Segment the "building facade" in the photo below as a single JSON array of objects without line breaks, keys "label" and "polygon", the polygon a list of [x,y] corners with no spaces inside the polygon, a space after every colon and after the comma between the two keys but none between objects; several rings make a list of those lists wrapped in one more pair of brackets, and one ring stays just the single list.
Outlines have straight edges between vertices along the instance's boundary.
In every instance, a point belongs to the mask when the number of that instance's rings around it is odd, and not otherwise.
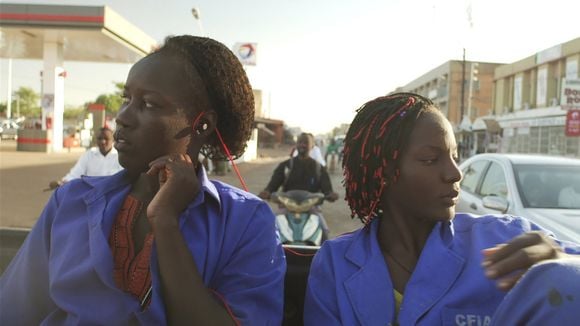
[{"label": "building facade", "polygon": [[580,104],[572,100],[568,94],[571,88],[573,92],[580,92],[579,81],[580,77],[578,67],[580,63],[580,37],[568,42],[560,44],[513,63],[497,67],[495,71],[493,98],[493,115],[502,130],[498,145],[499,151],[517,153],[533,153],[580,157],[580,137],[566,132],[566,128],[569,118],[567,113],[571,110],[580,109]]},{"label": "building facade", "polygon": [[[476,62],[466,61],[464,66],[463,61],[451,60],[428,72],[402,87],[397,88],[395,92],[411,92],[421,95],[430,99],[435,103],[451,122],[458,131],[465,116],[471,121],[478,117],[490,114],[492,105],[492,94],[495,68],[501,64],[495,63]],[[462,82],[464,86],[462,91]]]},{"label": "building facade", "polygon": [[502,64],[498,63],[479,62],[451,60],[428,72],[404,86],[397,88],[395,92],[410,92],[419,94],[432,100],[453,125],[460,147],[460,156],[465,157],[481,151],[486,145],[487,131],[473,131],[473,122],[492,114],[492,105],[495,69]]}]

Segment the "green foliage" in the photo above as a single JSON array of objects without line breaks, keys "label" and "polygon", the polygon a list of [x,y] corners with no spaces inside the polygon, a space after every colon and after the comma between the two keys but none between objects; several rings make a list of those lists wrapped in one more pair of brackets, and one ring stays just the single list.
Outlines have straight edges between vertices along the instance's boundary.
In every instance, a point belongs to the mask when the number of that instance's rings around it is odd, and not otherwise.
[{"label": "green foliage", "polygon": [[[14,94],[12,98],[12,116],[17,117],[18,115],[30,118],[40,118],[41,114],[40,101],[40,94],[36,93],[32,88],[21,86]],[[124,88],[124,82],[112,82],[115,86],[115,92],[108,94],[100,94],[93,103],[104,104],[108,115],[115,116],[123,103],[122,95]],[[81,107],[65,108],[64,115],[64,119],[73,119],[82,118],[86,112],[86,104],[85,107]],[[6,115],[7,106],[6,103],[0,103],[0,115]]]},{"label": "green foliage", "polygon": [[[40,117],[41,112],[39,104],[40,95],[31,88],[22,86],[16,91],[12,97],[11,115],[14,117],[22,116],[31,118],[36,117]],[[4,115],[6,114],[7,106],[6,102],[5,103],[0,104],[0,112]]]},{"label": "green foliage", "polygon": [[94,103],[101,104],[105,105],[106,112],[113,115],[117,114],[123,102],[122,95],[124,88],[124,83],[120,82],[113,82],[115,86],[116,90],[113,94],[102,94],[97,97]]},{"label": "green foliage", "polygon": [[80,107],[65,107],[65,109],[63,115],[64,120],[83,120],[87,112],[86,108],[82,106]]}]

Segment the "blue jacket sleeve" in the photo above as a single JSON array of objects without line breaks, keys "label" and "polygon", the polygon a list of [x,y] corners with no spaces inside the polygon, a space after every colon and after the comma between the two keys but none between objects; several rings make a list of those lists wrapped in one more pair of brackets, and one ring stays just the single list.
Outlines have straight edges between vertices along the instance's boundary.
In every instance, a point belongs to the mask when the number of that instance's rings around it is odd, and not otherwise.
[{"label": "blue jacket sleeve", "polygon": [[539,231],[545,233],[551,237],[557,242],[557,244],[561,246],[561,247],[566,253],[576,255],[580,255],[580,244],[572,243],[574,242],[560,240],[556,238],[554,234],[550,231],[524,218],[522,219],[526,221],[531,225],[529,226],[532,231]]},{"label": "blue jacket sleeve", "polygon": [[534,265],[518,282],[514,288],[510,290],[494,314],[491,325],[516,325],[520,324],[539,325],[572,325],[577,324],[580,314],[577,301],[580,296],[580,259],[571,258],[562,260],[552,260]]},{"label": "blue jacket sleeve", "polygon": [[336,286],[330,247],[323,245],[314,258],[312,262],[308,279],[304,308],[304,325],[342,325],[340,318],[337,298],[336,295]]},{"label": "blue jacket sleeve", "polygon": [[49,260],[51,229],[51,225],[58,206],[58,198],[61,188],[53,194],[38,220],[21,247],[0,279],[0,325],[27,325],[40,324],[56,307],[49,295]]},{"label": "blue jacket sleeve", "polygon": [[232,255],[214,283],[219,287],[213,289],[222,297],[226,306],[230,308],[235,318],[243,325],[280,325],[283,317],[284,291],[284,279],[286,268],[286,262],[282,246],[276,231],[274,214],[266,203],[260,202],[253,212],[243,212],[250,215],[249,221],[243,230],[236,230],[236,232],[243,234],[239,240]]}]

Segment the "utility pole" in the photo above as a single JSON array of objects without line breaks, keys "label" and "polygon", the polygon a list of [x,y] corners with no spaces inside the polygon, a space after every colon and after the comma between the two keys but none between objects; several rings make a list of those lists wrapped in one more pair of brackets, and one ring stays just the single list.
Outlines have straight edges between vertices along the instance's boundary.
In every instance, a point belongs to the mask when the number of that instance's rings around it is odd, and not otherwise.
[{"label": "utility pole", "polygon": [[463,119],[463,115],[465,114],[465,48],[463,48],[463,59],[461,62],[461,102],[460,109],[459,122],[458,121],[459,125]]},{"label": "utility pole", "polygon": [[462,70],[461,91],[460,113],[459,121],[458,123],[460,124],[463,118],[465,110],[465,99],[464,101],[465,95],[465,80],[466,82],[465,73],[466,67],[465,52],[465,48],[463,48]]},{"label": "utility pole", "polygon": [[474,119],[478,116],[476,112],[475,117],[472,117],[473,113],[472,112],[472,102],[474,83],[479,80],[478,79],[478,74],[479,70],[478,68],[479,64],[476,62],[472,62],[470,65],[470,77],[469,84],[468,97],[467,102],[468,100],[467,109],[467,114],[470,120],[473,118]]},{"label": "utility pole", "polygon": [[199,29],[199,31],[202,37],[206,37],[201,20],[201,14],[199,8],[193,7],[191,10],[192,15],[196,21]]},{"label": "utility pole", "polygon": [[7,103],[6,116],[9,120],[10,119],[12,115],[12,58],[8,58],[8,70],[7,91]]}]

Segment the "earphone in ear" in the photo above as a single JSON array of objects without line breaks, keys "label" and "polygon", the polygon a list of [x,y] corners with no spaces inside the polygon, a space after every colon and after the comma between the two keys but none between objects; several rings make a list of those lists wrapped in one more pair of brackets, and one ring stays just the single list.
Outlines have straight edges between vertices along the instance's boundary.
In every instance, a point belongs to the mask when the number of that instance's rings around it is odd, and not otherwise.
[{"label": "earphone in ear", "polygon": [[202,133],[203,132],[204,132],[208,129],[208,125],[207,123],[203,123],[200,125],[198,124],[196,129],[195,130],[198,135]]}]

